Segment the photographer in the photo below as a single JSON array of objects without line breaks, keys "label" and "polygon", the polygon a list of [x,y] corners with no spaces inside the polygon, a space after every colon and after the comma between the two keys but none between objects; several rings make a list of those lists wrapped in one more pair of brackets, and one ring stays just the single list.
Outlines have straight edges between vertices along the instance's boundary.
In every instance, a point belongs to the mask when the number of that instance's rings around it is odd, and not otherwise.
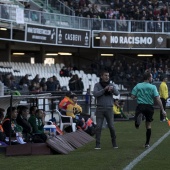
[{"label": "photographer", "polygon": [[110,132],[112,141],[112,144],[113,148],[118,148],[116,142],[116,136],[114,127],[113,122],[113,94],[118,96],[119,92],[116,88],[115,84],[114,83],[110,83],[109,79],[109,75],[108,71],[102,71],[101,76],[100,82],[96,83],[94,87],[93,94],[96,99],[97,103],[96,114],[96,124],[97,122],[96,131],[96,145],[95,149],[101,149],[100,146],[100,144],[101,132],[104,118],[106,118]]},{"label": "photographer", "polygon": [[118,99],[114,99],[114,107],[113,105],[114,118],[122,118],[122,115],[120,109],[119,100]]},{"label": "photographer", "polygon": [[114,99],[114,107],[113,105],[114,118],[123,118],[128,119],[128,117],[124,114],[123,109],[125,102],[123,101],[119,101],[118,99]]}]

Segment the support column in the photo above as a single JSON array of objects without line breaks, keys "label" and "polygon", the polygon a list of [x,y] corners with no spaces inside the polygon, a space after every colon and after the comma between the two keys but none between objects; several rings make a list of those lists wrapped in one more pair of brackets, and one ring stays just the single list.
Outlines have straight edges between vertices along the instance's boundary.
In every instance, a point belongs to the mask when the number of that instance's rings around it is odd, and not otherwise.
[{"label": "support column", "polygon": [[45,55],[45,49],[43,45],[40,45],[40,50],[35,57],[35,63],[44,63]]},{"label": "support column", "polygon": [[11,62],[11,44],[12,43],[8,42],[6,44],[6,51],[5,49],[6,53],[5,51],[6,55],[5,53],[6,56],[4,60],[10,62]]}]

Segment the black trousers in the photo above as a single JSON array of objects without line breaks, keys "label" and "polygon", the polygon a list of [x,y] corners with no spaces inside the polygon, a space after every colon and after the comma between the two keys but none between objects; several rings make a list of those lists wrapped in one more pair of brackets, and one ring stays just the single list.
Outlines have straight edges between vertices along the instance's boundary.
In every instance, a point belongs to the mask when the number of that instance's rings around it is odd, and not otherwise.
[{"label": "black trousers", "polygon": [[[164,110],[166,109],[166,99],[162,98],[161,99]],[[162,110],[160,110],[160,120],[161,122],[164,118],[163,113],[162,115]]]}]

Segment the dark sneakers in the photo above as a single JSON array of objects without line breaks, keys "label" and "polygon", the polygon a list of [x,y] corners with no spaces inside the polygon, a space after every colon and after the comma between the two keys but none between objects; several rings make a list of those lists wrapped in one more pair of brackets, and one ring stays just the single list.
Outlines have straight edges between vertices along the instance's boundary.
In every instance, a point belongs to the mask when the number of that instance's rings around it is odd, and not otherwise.
[{"label": "dark sneakers", "polygon": [[135,120],[135,125],[136,129],[139,129],[139,127],[142,121],[143,115],[142,113],[138,113],[140,114],[136,115]]},{"label": "dark sneakers", "polygon": [[116,140],[112,140],[112,145],[114,149],[117,149],[118,147],[116,143]]},{"label": "dark sneakers", "polygon": [[145,144],[145,147],[146,149],[150,147],[150,145],[149,144]]},{"label": "dark sneakers", "polygon": [[113,146],[114,149],[118,149],[118,146],[116,145]]},{"label": "dark sneakers", "polygon": [[100,150],[102,148],[97,146],[93,149],[98,150]]},{"label": "dark sneakers", "polygon": [[[116,140],[112,140],[112,145],[114,149],[117,149],[118,147],[116,143]],[[95,148],[93,149],[97,150],[100,150],[101,149],[100,144],[96,144]]]},{"label": "dark sneakers", "polygon": [[101,148],[99,144],[98,144],[95,145],[97,146],[93,149],[100,150]]}]

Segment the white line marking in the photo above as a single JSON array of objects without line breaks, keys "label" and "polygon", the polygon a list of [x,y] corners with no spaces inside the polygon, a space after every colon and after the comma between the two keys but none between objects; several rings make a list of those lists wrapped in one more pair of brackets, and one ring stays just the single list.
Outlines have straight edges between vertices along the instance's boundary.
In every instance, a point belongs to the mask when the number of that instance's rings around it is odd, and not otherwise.
[{"label": "white line marking", "polygon": [[130,170],[139,162],[149,153],[156,147],[167,137],[170,135],[170,130],[165,134],[156,142],[149,148],[137,157],[131,162],[130,163],[130,164],[126,166],[123,170]]}]

